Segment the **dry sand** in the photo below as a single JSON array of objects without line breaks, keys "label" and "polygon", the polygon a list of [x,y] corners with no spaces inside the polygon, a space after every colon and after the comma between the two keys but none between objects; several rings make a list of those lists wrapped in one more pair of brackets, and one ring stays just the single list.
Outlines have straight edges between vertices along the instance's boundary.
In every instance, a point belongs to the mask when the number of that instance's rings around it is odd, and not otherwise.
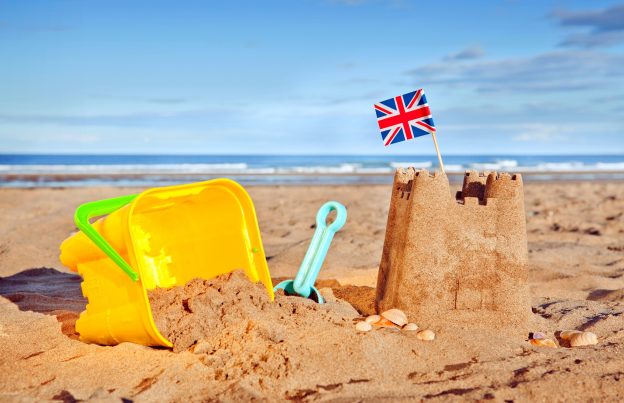
[{"label": "dry sand", "polygon": [[[306,307],[313,323],[319,315],[340,322],[301,335],[291,357],[311,357],[299,366],[285,364],[278,372],[254,372],[248,352],[229,345],[222,349],[235,365],[220,364],[217,357],[195,351],[175,352],[125,343],[111,348],[78,342],[72,325],[83,306],[79,278],[58,264],[58,244],[75,229],[71,219],[77,203],[130,193],[138,189],[91,188],[73,189],[0,190],[0,318],[0,401],[59,400],[143,401],[160,400],[245,400],[253,398],[272,400],[400,400],[430,398],[436,400],[594,401],[620,401],[624,388],[624,183],[525,184],[529,247],[529,280],[533,313],[529,331],[545,331],[551,338],[555,331],[566,329],[590,330],[600,337],[597,347],[544,349],[500,333],[465,329],[438,332],[435,342],[418,341],[414,336],[386,329],[360,335],[345,320],[349,306],[332,298],[329,288],[322,291],[342,311],[321,314],[318,307],[298,300],[294,305]],[[387,186],[345,187],[250,187],[273,277],[293,277],[312,236],[315,212],[326,199],[342,201],[350,211],[346,226],[337,234],[321,274],[323,287],[331,287],[334,295],[350,302],[360,313],[372,313],[377,268],[381,257],[390,192]],[[340,341],[326,334],[332,326],[342,328]],[[228,380],[214,375],[224,367],[232,371]],[[290,356],[288,349],[266,359]],[[267,342],[267,353],[280,348]],[[261,387],[263,376],[271,387]]]},{"label": "dry sand", "polygon": [[376,306],[378,311],[394,308],[399,308],[416,317],[438,327],[461,324],[488,329],[516,329],[518,336],[525,334],[530,314],[530,299],[527,286],[528,272],[528,255],[523,184],[522,175],[466,173],[462,191],[452,196],[447,177],[438,173],[431,174],[425,170],[399,169],[395,174],[383,252],[376,287]]}]

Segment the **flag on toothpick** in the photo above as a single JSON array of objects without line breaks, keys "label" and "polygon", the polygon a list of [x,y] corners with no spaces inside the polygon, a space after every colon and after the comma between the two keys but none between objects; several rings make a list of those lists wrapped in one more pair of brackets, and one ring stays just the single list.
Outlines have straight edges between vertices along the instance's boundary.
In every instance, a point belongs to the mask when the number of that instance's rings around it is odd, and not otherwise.
[{"label": "flag on toothpick", "polygon": [[434,134],[436,129],[431,114],[423,89],[415,91],[379,102],[374,105],[375,110],[377,117],[377,121],[384,145],[386,146],[400,142],[429,134]]},{"label": "flag on toothpick", "polygon": [[441,170],[444,172],[444,166],[437,142],[435,125],[423,89],[419,89],[415,91],[388,99],[375,104],[374,107],[376,113],[378,126],[385,146],[431,134],[434,142]]}]

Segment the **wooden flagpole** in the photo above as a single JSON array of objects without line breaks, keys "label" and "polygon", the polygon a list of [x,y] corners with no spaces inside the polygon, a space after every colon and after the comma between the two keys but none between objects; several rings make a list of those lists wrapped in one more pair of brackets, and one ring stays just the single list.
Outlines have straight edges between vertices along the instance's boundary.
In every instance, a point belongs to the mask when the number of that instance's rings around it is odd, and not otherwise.
[{"label": "wooden flagpole", "polygon": [[445,171],[443,161],[440,152],[435,132],[433,132],[432,135],[438,158],[441,170],[445,175]]}]

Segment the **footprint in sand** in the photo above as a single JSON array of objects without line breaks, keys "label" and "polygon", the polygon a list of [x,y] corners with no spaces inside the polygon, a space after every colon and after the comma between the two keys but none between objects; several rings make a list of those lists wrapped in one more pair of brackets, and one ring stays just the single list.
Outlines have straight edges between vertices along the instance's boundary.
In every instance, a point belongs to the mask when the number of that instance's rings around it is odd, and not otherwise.
[{"label": "footprint in sand", "polygon": [[624,289],[609,290],[603,289],[592,290],[586,299],[593,301],[599,301],[620,302],[624,302]]}]

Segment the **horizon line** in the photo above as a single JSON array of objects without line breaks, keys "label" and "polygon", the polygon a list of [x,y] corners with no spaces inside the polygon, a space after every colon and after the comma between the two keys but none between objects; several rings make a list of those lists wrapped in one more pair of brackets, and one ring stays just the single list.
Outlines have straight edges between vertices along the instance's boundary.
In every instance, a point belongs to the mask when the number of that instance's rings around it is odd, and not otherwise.
[{"label": "horizon line", "polygon": [[[430,157],[437,158],[437,154],[383,154],[355,153],[351,154],[347,153],[325,153],[321,154],[307,153],[203,153],[101,153],[55,152],[51,153],[33,152],[8,152],[0,151],[0,156],[156,156],[189,157],[229,157],[233,156],[250,157],[381,157],[385,156],[392,157]],[[447,156],[452,157],[465,157],[469,156],[490,157],[519,156],[525,157],[536,156],[601,156],[616,157],[620,156],[624,157],[624,151],[608,153],[595,152],[585,153],[519,153],[515,154],[497,153],[444,153],[443,157]]]}]

